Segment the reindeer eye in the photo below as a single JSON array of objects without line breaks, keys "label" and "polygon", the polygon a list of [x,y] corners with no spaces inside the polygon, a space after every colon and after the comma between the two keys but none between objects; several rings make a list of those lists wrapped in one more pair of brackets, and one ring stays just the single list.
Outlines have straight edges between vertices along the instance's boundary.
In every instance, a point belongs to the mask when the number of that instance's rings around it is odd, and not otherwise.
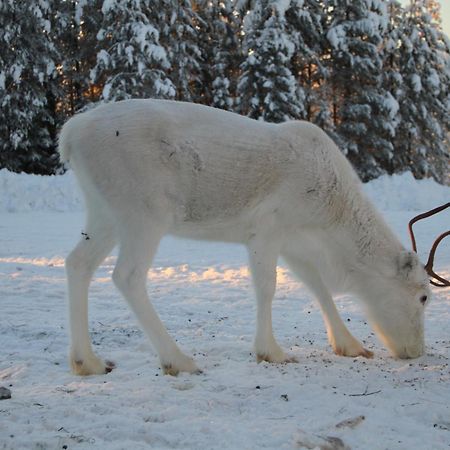
[{"label": "reindeer eye", "polygon": [[425,304],[427,300],[427,296],[425,295],[420,297],[420,301],[423,305]]}]

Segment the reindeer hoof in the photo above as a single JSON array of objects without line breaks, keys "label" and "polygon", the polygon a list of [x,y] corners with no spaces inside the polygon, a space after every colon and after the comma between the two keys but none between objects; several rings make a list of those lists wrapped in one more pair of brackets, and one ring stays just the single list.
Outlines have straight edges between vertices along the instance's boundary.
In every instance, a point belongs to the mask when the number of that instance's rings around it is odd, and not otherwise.
[{"label": "reindeer hoof", "polygon": [[374,353],[373,352],[366,349],[363,349],[363,352],[358,356],[360,356],[364,357],[368,359],[372,359],[374,357]]},{"label": "reindeer hoof", "polygon": [[72,372],[76,375],[83,376],[96,375],[100,375],[110,373],[116,366],[114,362],[110,361],[103,361],[94,354],[90,354],[83,358],[75,358],[70,355],[70,364]]},{"label": "reindeer hoof", "polygon": [[278,364],[294,363],[298,363],[298,359],[296,357],[285,354],[273,356],[272,355],[257,353],[256,358],[258,364],[264,361],[271,363]]},{"label": "reindeer hoof", "polygon": [[366,349],[361,347],[360,349],[355,350],[351,350],[340,347],[336,347],[334,350],[335,354],[339,356],[352,357],[360,357],[358,356],[364,357],[369,359],[373,358],[374,354],[374,353]]},{"label": "reindeer hoof", "polygon": [[193,360],[193,359],[185,355],[182,355],[177,362],[167,363],[162,363],[161,367],[165,375],[176,376],[181,372],[185,372],[193,374],[199,374],[203,373],[197,366]]},{"label": "reindeer hoof", "polygon": [[116,364],[113,361],[107,360],[105,362],[105,373],[109,373],[114,369],[116,368]]},{"label": "reindeer hoof", "polygon": [[162,366],[162,368],[164,375],[176,376],[179,374],[179,370],[175,367],[174,367],[170,364],[166,364]]}]

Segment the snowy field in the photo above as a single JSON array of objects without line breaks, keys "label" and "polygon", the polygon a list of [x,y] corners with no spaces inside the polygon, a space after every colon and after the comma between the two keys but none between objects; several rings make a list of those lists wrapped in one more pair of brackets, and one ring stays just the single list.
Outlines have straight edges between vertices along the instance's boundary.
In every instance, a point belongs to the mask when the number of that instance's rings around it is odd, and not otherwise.
[{"label": "snowy field", "polygon": [[[243,247],[179,240],[167,237],[161,245],[149,277],[149,292],[164,323],[186,352],[192,354],[204,372],[200,375],[162,376],[155,353],[110,279],[115,257],[113,253],[98,270],[91,288],[90,325],[96,352],[117,363],[117,368],[108,375],[81,378],[70,375],[65,354],[68,347],[64,260],[83,228],[82,205],[71,174],[55,177],[16,175],[0,170],[0,385],[11,390],[12,398],[0,401],[0,449],[188,449],[438,449],[450,449],[450,289],[436,289],[426,314],[427,355],[415,360],[394,360],[375,338],[356,301],[345,296],[337,300],[338,307],[350,330],[376,355],[372,360],[336,357],[328,344],[320,312],[303,286],[280,263],[278,288],[274,304],[274,329],[279,342],[300,360],[297,364],[282,365],[256,364],[252,350],[255,310]],[[407,175],[383,178],[366,185],[366,189],[409,249],[406,224],[415,213],[450,200],[450,189],[428,180],[417,182]],[[417,225],[418,242],[424,256],[434,237],[449,227],[450,212]],[[437,257],[437,267],[450,276],[450,243],[445,244]]]}]

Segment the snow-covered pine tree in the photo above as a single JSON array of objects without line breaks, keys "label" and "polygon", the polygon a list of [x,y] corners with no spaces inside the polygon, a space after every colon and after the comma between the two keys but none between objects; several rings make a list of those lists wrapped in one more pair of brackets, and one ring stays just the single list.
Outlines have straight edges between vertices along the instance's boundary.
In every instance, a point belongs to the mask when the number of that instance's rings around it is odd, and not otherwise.
[{"label": "snow-covered pine tree", "polygon": [[439,1],[440,0],[423,0],[423,4],[426,10],[430,15],[430,23],[435,25],[438,28],[442,28],[441,5]]},{"label": "snow-covered pine tree", "polygon": [[328,57],[330,77],[332,116],[340,145],[359,173],[363,180],[369,180],[387,171],[393,156],[393,150],[391,130],[395,114],[394,102],[389,92],[382,90],[382,63],[381,46],[387,25],[387,14],[385,2],[380,0],[357,0],[350,2],[346,0],[327,0],[327,10],[329,14],[329,27],[327,35],[330,45],[330,53]]},{"label": "snow-covered pine tree", "polygon": [[439,181],[443,182],[448,175],[449,154],[447,138],[450,127],[450,51],[448,38],[444,36],[442,29],[436,17],[437,12],[434,3],[426,0],[413,0],[407,10],[399,27],[397,56],[398,60],[398,70],[402,80],[398,96],[400,121],[396,131],[395,148],[396,148],[395,171],[409,169],[418,177],[432,176]]},{"label": "snow-covered pine tree", "polygon": [[279,122],[304,116],[302,93],[292,72],[292,60],[295,50],[293,36],[289,34],[286,18],[286,12],[290,2],[282,2],[274,0],[257,1],[244,20],[244,38],[243,42],[244,60],[240,67],[241,72],[237,88],[239,100],[238,110],[242,114],[272,122]]},{"label": "snow-covered pine tree", "polygon": [[159,29],[161,34],[161,43],[167,51],[167,58],[170,66],[169,75],[175,87],[175,99],[185,101],[202,102],[203,85],[202,62],[203,55],[199,47],[199,42],[202,37],[201,29],[204,32],[205,25],[199,16],[196,11],[198,8],[197,3],[189,0],[163,0],[165,17],[162,21]]},{"label": "snow-covered pine tree", "polygon": [[101,24],[102,18],[101,8],[103,0],[79,0],[75,1],[59,0],[54,0],[54,7],[52,19],[54,24],[52,36],[61,58],[59,73],[59,80],[65,94],[60,98],[60,108],[66,119],[81,109],[88,103],[98,101],[101,94],[101,89],[92,83],[90,77],[90,71],[96,65],[97,49],[97,41],[96,36]]},{"label": "snow-covered pine tree", "polygon": [[401,149],[395,145],[398,128],[401,119],[400,110],[400,103],[404,101],[403,76],[402,78],[401,67],[400,48],[402,40],[402,30],[405,12],[404,8],[398,0],[388,0],[387,5],[389,20],[384,38],[383,47],[383,59],[382,82],[383,89],[392,96],[391,103],[392,121],[386,123],[386,126],[391,128],[390,133],[394,147],[393,155],[387,168],[388,173],[392,173],[402,171],[401,162],[403,159]]},{"label": "snow-covered pine tree", "polygon": [[102,100],[118,100],[136,97],[142,98],[149,97],[158,97],[169,98],[174,97],[175,93],[174,85],[167,75],[170,65],[166,50],[160,43],[159,20],[161,16],[160,5],[153,0],[103,0],[101,11],[103,16],[101,26],[96,36],[98,41],[96,60],[96,64],[91,73],[92,82],[103,84]]},{"label": "snow-covered pine tree", "polygon": [[56,152],[55,98],[58,94],[54,81],[56,70],[57,53],[50,37],[51,31],[51,1],[43,0],[36,2],[18,2],[11,0],[0,0],[0,95],[1,118],[0,123],[0,168],[6,167],[10,170],[46,174],[54,172],[59,164]]},{"label": "snow-covered pine tree", "polygon": [[209,82],[204,85],[203,102],[212,106],[227,110],[233,110],[236,96],[236,88],[239,66],[242,61],[242,54],[240,44],[240,33],[241,18],[235,9],[234,0],[206,0],[201,6],[198,13],[206,27],[201,44],[201,51],[203,56],[201,64],[203,73],[209,74],[203,78]]},{"label": "snow-covered pine tree", "polygon": [[286,18],[295,47],[295,51],[292,60],[292,71],[301,89],[304,107],[300,118],[306,120],[314,122],[324,129],[330,129],[330,118],[326,91],[327,71],[322,61],[322,57],[325,51],[326,39],[324,28],[326,19],[324,2],[319,0],[292,0],[286,12]]}]

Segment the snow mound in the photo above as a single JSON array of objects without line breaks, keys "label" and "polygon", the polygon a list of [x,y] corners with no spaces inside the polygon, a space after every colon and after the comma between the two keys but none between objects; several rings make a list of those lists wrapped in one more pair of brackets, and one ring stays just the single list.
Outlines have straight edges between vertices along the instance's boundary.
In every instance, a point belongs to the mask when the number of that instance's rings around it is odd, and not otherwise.
[{"label": "snow mound", "polygon": [[[51,176],[44,176],[12,173],[4,169],[0,171],[0,212],[58,211],[62,212],[71,211],[79,211],[83,209],[83,202],[81,193],[77,185],[73,172],[69,170],[65,175]],[[422,211],[443,203],[450,201],[450,187],[441,185],[430,179],[416,180],[409,171],[399,175],[383,176],[364,185],[364,189],[369,197],[381,211]]]},{"label": "snow mound", "polygon": [[406,172],[398,175],[384,175],[364,185],[365,192],[380,210],[389,211],[423,211],[448,202],[450,201],[450,187],[439,184],[431,178],[419,180],[416,180],[410,172]]},{"label": "snow mound", "polygon": [[63,175],[47,176],[33,175],[22,173],[18,174],[2,169],[0,172],[0,212],[20,212],[43,211],[78,211],[83,209],[82,195],[77,185],[73,172],[70,171]]}]

